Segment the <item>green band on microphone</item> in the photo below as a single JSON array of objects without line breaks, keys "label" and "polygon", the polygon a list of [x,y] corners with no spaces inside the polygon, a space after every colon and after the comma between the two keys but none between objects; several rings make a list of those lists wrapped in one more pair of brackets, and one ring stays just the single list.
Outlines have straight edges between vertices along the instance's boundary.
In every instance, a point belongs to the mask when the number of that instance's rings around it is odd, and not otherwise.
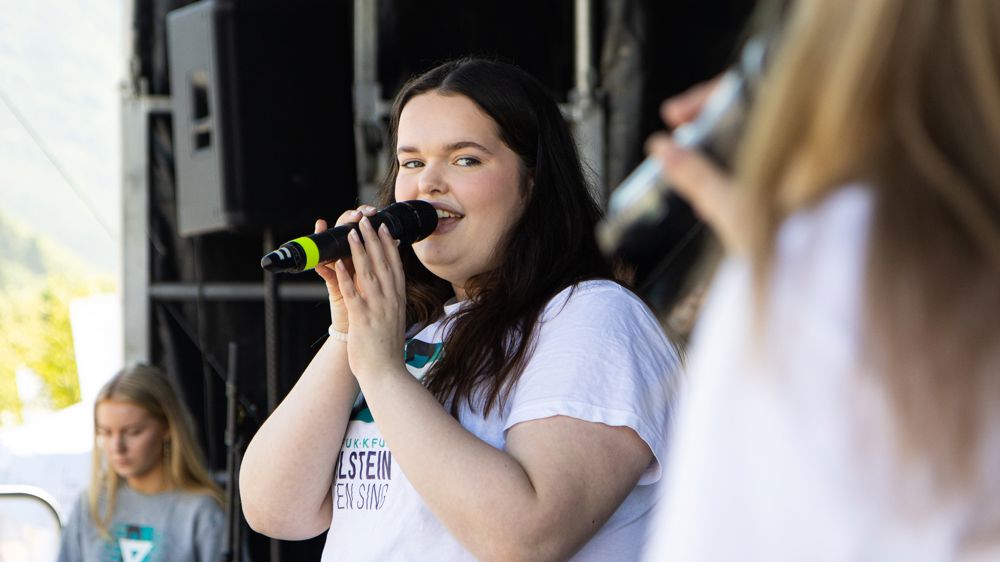
[{"label": "green band on microphone", "polygon": [[315,268],[318,263],[319,257],[319,251],[314,241],[307,236],[293,239],[291,242],[296,243],[304,250],[306,257],[306,263],[303,270],[307,270]]}]

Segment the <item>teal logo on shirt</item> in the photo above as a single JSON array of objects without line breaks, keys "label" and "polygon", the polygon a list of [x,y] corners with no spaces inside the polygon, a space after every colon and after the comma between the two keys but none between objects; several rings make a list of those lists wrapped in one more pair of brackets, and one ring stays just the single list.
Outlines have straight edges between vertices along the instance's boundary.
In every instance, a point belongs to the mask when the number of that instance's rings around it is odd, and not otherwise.
[{"label": "teal logo on shirt", "polygon": [[112,538],[106,550],[105,561],[110,562],[151,562],[159,540],[158,535],[153,527],[129,524],[121,524],[112,529]]},{"label": "teal logo on shirt", "polygon": [[360,421],[366,423],[373,423],[373,418],[366,401],[362,395],[362,400],[352,411],[350,419],[352,421]]},{"label": "teal logo on shirt", "polygon": [[419,340],[415,338],[411,338],[404,346],[404,359],[407,365],[420,369],[437,360],[439,357],[443,348],[443,343],[430,343]]},{"label": "teal logo on shirt", "polygon": [[[407,340],[404,346],[404,359],[406,364],[417,369],[422,369],[435,361],[440,357],[443,347],[443,343],[429,343],[413,338]],[[360,421],[366,423],[373,423],[373,417],[363,396],[360,402],[352,411],[350,421]]]}]

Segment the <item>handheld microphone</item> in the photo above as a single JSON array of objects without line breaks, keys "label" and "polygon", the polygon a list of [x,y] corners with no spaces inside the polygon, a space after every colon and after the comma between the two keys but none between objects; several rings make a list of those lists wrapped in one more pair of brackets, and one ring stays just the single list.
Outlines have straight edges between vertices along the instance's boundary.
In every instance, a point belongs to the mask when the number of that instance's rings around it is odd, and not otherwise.
[{"label": "handheld microphone", "polygon": [[[728,168],[735,153],[754,92],[763,74],[771,36],[755,36],[744,46],[739,61],[725,73],[695,120],[679,127],[673,132],[674,142],[683,147],[699,149],[723,168]],[[649,157],[626,178],[611,195],[606,216],[599,225],[596,232],[599,244],[606,255],[625,255],[635,253],[656,242],[648,238],[654,226],[667,218],[671,202],[679,197],[674,193],[668,175],[655,158]]]},{"label": "handheld microphone", "polygon": [[[350,256],[351,252],[347,237],[350,231],[358,229],[358,223],[348,223],[322,232],[294,239],[284,244],[261,259],[261,268],[274,273],[287,272],[300,272],[315,268],[318,265]],[[417,200],[393,203],[367,219],[376,230],[384,224],[393,238],[399,240],[401,244],[411,244],[423,239],[433,233],[438,223],[437,210],[428,202]]]}]

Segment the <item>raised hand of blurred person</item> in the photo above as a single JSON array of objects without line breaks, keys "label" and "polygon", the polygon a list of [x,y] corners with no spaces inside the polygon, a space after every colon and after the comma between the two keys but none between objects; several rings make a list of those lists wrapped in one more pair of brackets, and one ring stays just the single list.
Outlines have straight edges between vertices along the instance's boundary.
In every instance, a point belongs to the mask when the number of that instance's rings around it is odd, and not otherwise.
[{"label": "raised hand of blurred person", "polygon": [[693,120],[697,117],[705,103],[716,87],[722,75],[712,79],[696,84],[685,91],[662,102],[660,109],[662,119],[669,126],[673,128]]},{"label": "raised hand of blurred person", "polygon": [[[664,172],[680,195],[690,203],[699,217],[713,229],[729,252],[739,251],[740,244],[736,229],[736,200],[732,177],[700,152],[679,146],[666,131],[649,136],[646,146],[647,152],[658,159]],[[661,106],[661,116],[668,126],[677,127],[695,119],[720,80],[716,78],[709,81],[697,84],[681,94],[665,100]]]}]

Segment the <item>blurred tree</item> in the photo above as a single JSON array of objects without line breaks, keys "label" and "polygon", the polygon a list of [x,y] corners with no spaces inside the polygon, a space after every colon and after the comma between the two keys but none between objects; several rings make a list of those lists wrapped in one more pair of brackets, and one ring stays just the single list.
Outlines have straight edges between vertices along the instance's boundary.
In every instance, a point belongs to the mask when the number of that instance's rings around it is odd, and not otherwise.
[{"label": "blurred tree", "polygon": [[75,298],[97,293],[115,291],[114,284],[108,278],[94,272],[77,258],[69,255],[46,240],[23,231],[0,216],[0,246],[8,251],[0,256],[0,421],[23,422],[23,405],[17,389],[16,371],[26,366],[43,380],[42,403],[36,405],[56,409],[68,406],[80,400],[80,394],[68,304]]}]

